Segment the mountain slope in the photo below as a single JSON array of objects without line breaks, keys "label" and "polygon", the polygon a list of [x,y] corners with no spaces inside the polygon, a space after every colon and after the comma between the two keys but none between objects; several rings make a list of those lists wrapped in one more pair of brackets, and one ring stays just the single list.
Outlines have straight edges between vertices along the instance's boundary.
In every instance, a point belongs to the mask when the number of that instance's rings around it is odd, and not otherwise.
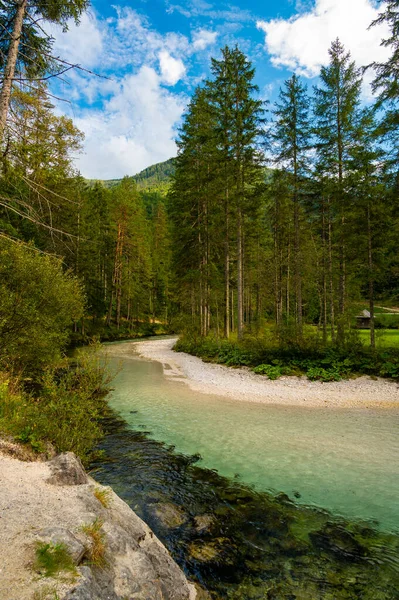
[{"label": "mountain slope", "polygon": [[[170,181],[171,176],[174,174],[175,168],[175,159],[171,158],[166,161],[152,165],[131,177],[136,181],[138,189],[147,190],[149,189],[163,191],[167,191]],[[122,179],[114,179],[110,180],[87,180],[90,186],[100,182],[104,187],[111,188],[119,184]]]}]

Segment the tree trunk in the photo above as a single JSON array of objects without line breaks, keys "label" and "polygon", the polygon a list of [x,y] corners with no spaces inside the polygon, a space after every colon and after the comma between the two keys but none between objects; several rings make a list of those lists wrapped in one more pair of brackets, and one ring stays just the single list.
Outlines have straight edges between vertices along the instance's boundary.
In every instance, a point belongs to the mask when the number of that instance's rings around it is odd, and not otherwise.
[{"label": "tree trunk", "polygon": [[225,201],[225,271],[224,275],[225,279],[224,283],[225,285],[225,303],[224,326],[224,336],[226,339],[229,338],[230,332],[230,274],[229,231],[229,192],[226,188]]},{"label": "tree trunk", "polygon": [[237,228],[237,336],[239,340],[243,338],[243,249],[242,226],[242,215],[241,208],[238,209]]},{"label": "tree trunk", "polygon": [[367,209],[367,222],[368,244],[368,272],[369,286],[369,301],[370,323],[370,345],[372,349],[375,349],[375,331],[374,308],[374,273],[373,256],[372,241],[371,220],[370,209],[370,205],[368,202]]},{"label": "tree trunk", "polygon": [[28,0],[20,0],[17,6],[13,29],[11,36],[2,86],[0,94],[0,143],[3,143],[4,134],[8,113],[13,81],[15,73],[15,69],[18,56],[19,45],[22,32],[23,23],[27,7]]}]

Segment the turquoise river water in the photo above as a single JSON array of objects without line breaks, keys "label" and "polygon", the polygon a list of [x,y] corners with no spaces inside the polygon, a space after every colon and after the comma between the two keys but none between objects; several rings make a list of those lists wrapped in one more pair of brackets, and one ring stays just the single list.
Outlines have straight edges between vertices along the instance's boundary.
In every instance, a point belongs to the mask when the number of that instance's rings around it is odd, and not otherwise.
[{"label": "turquoise river water", "polygon": [[119,365],[120,369],[113,383],[110,405],[133,429],[150,432],[148,437],[174,446],[177,452],[187,455],[200,454],[202,459],[199,466],[215,469],[224,476],[233,477],[262,491],[283,492],[300,503],[317,506],[343,516],[376,522],[385,530],[399,529],[399,411],[383,410],[301,408],[238,401],[194,392],[186,384],[172,381],[164,376],[161,364],[144,360],[111,358],[111,367]]},{"label": "turquoise river water", "polygon": [[110,368],[118,370],[109,399],[112,410],[104,422],[107,434],[99,447],[103,451],[92,465],[94,476],[102,484],[109,485],[147,522],[191,580],[201,587],[206,598],[214,600],[399,600],[399,500],[398,437],[399,413],[391,410],[342,410],[311,409],[243,402],[194,392],[184,383],[166,379],[159,363],[126,357],[119,359],[117,345],[113,355],[110,347]]}]

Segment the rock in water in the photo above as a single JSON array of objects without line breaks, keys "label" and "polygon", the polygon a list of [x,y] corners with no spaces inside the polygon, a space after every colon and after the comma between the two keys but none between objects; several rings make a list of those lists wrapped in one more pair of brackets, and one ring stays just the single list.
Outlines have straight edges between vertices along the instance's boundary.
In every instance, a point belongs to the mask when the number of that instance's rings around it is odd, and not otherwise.
[{"label": "rock in water", "polygon": [[61,486],[80,485],[88,483],[88,479],[86,473],[80,460],[73,452],[67,452],[66,453],[60,454],[48,463],[51,469],[52,473],[51,477],[47,481],[48,483]]}]

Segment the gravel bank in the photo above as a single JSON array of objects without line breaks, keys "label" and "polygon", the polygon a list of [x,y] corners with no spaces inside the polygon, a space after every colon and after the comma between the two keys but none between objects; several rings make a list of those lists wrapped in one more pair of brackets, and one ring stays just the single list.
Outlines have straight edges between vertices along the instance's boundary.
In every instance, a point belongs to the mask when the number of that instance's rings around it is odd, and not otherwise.
[{"label": "gravel bank", "polygon": [[138,353],[141,357],[163,363],[165,376],[186,383],[192,389],[199,392],[233,398],[244,401],[314,407],[327,407],[399,408],[399,387],[397,383],[383,379],[373,380],[365,376],[354,379],[328,383],[311,382],[304,377],[283,377],[275,381],[268,380],[265,376],[257,375],[245,368],[233,368],[204,362],[199,358],[183,353],[175,353],[172,349],[176,339],[151,340],[113,345],[108,348],[111,354],[127,358]]}]

